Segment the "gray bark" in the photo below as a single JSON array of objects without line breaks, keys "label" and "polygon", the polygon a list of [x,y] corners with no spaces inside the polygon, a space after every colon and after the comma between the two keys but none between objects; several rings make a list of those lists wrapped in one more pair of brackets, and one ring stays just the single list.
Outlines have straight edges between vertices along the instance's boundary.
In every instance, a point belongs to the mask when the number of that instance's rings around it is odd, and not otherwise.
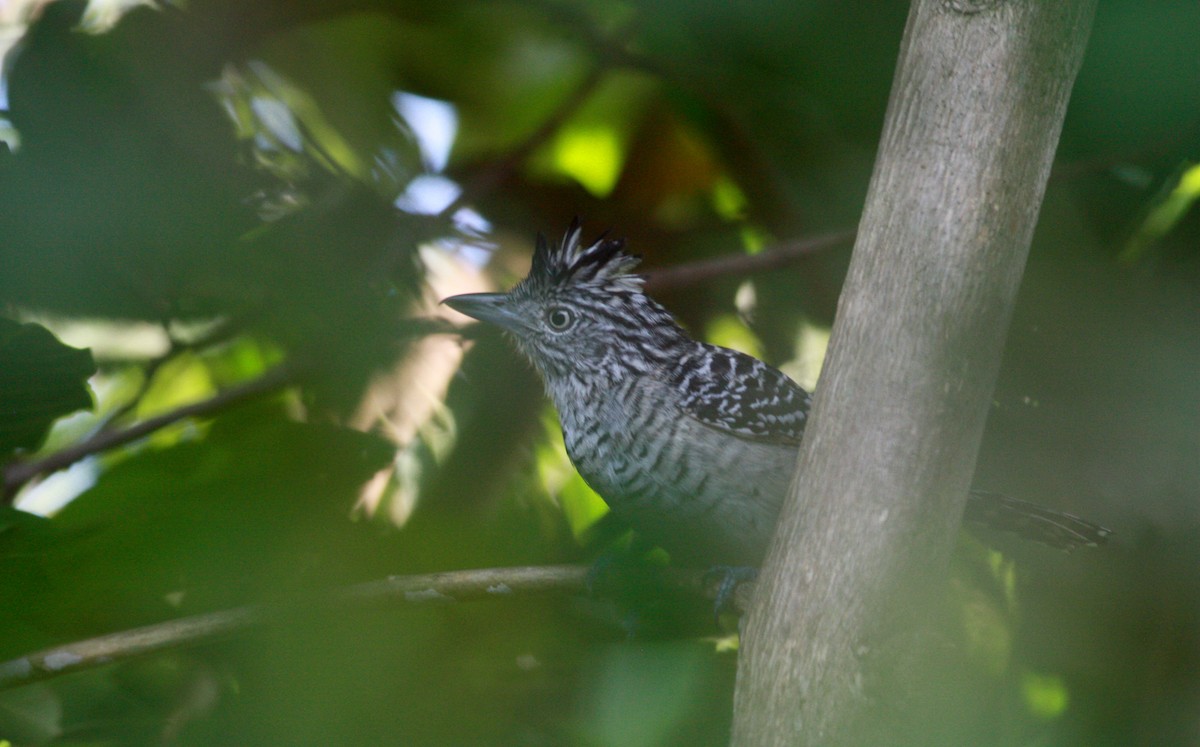
[{"label": "gray bark", "polygon": [[[1096,0],[915,0],[910,11],[876,164],[817,397],[794,481],[744,631],[735,701],[733,741],[736,746],[846,744],[879,743],[880,700],[901,687],[889,687],[898,670],[920,666],[921,629],[936,606],[971,479],[1012,309],[1073,82],[1082,59]],[[863,687],[883,677],[884,687],[864,698]],[[890,743],[912,741],[897,731]]]}]

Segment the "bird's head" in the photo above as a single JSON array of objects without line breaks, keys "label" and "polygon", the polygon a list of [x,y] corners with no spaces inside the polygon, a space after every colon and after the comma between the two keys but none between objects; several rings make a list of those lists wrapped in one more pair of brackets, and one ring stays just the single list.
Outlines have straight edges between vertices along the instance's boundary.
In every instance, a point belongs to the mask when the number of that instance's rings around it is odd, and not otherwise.
[{"label": "bird's head", "polygon": [[631,272],[641,259],[624,251],[625,241],[601,237],[589,246],[581,243],[582,227],[574,220],[560,243],[552,244],[538,235],[529,275],[507,293],[482,293],[458,295],[445,299],[444,303],[468,316],[497,325],[512,335],[521,351],[535,364],[549,385],[563,376],[579,379],[618,375],[631,368],[644,371],[647,355],[658,359],[666,343],[674,343],[683,333],[669,313],[643,293],[643,277]]}]

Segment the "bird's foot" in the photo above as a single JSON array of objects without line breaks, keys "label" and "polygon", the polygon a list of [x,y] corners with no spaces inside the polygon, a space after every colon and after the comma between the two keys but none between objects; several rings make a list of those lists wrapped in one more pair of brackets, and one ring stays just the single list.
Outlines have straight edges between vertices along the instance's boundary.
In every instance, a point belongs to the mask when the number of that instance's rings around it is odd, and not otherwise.
[{"label": "bird's foot", "polygon": [[716,580],[717,584],[713,610],[715,620],[719,626],[721,613],[731,607],[737,587],[741,584],[757,579],[758,569],[753,567],[745,566],[739,566],[718,565],[710,568],[705,572],[704,579],[706,586]]}]

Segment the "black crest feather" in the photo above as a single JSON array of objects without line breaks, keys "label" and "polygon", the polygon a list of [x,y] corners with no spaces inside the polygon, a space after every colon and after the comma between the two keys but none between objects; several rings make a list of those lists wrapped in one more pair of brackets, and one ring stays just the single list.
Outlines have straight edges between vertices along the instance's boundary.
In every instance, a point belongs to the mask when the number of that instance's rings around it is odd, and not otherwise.
[{"label": "black crest feather", "polygon": [[640,257],[626,252],[624,239],[607,239],[607,232],[587,246],[582,243],[582,227],[577,216],[572,221],[560,243],[552,244],[541,233],[537,236],[530,274],[525,282],[536,287],[543,288],[568,285],[619,288],[635,291],[641,290],[644,278],[631,272],[640,261]]}]

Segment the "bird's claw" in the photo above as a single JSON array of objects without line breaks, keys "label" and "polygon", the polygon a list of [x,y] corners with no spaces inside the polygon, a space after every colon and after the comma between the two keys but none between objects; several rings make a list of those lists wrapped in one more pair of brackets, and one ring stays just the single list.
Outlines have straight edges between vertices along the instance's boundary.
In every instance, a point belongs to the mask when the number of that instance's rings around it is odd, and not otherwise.
[{"label": "bird's claw", "polygon": [[746,566],[736,566],[719,565],[709,568],[704,575],[704,582],[707,586],[711,581],[719,579],[714,600],[714,619],[719,626],[721,613],[731,606],[737,587],[742,583],[755,580],[758,574],[758,568]]}]

